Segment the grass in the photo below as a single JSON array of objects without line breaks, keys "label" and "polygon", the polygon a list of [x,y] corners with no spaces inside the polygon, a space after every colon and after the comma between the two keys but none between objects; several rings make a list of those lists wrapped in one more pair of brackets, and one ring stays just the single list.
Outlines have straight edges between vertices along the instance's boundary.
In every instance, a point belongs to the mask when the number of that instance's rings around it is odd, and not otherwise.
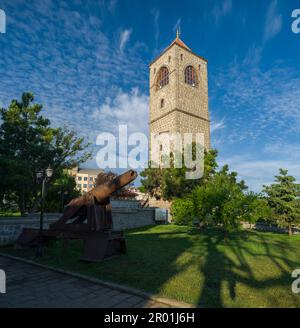
[{"label": "grass", "polygon": [[[58,242],[47,248],[45,256],[38,262],[66,269],[109,281],[133,287],[165,297],[171,298],[205,307],[300,307],[300,295],[293,294],[291,290],[291,272],[300,267],[300,236],[289,237],[281,234],[244,231],[232,233],[228,242],[224,243],[221,232],[214,229],[203,231],[186,227],[169,225],[150,227],[127,231],[126,236],[128,251],[126,255],[112,258],[101,263],[93,263],[89,264],[79,261],[82,251],[82,243],[74,241],[70,245],[69,250],[63,250],[63,246]],[[11,248],[0,249],[14,255],[30,258],[34,256],[34,250],[19,250]]]},{"label": "grass", "polygon": [[4,211],[0,211],[0,217],[20,217],[21,215],[21,213],[20,212]]}]

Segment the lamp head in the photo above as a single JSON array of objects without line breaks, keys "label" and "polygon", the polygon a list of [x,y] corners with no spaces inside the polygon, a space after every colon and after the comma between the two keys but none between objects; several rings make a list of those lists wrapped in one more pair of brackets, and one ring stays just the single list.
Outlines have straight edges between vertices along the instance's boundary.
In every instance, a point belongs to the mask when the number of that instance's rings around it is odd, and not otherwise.
[{"label": "lamp head", "polygon": [[46,176],[49,178],[51,178],[53,174],[53,170],[50,166],[49,164],[49,166],[46,170]]},{"label": "lamp head", "polygon": [[36,172],[36,178],[39,182],[43,177],[43,172],[44,171],[40,170]]}]

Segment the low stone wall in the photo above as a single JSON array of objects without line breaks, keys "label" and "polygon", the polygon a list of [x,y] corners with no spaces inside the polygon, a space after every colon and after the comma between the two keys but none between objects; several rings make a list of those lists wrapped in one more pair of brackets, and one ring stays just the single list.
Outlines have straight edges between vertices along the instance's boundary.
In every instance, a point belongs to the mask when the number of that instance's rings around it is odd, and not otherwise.
[{"label": "low stone wall", "polygon": [[112,212],[113,220],[113,230],[118,230],[131,229],[145,226],[154,225],[155,223],[155,208],[137,208],[135,209],[113,208]]},{"label": "low stone wall", "polygon": [[[269,224],[261,222],[254,224],[246,222],[242,222],[242,227],[245,229],[255,230],[265,232],[288,233],[288,229],[286,228],[278,227],[277,225],[273,224]],[[292,228],[293,234],[300,234],[300,227],[294,227]]]},{"label": "low stone wall", "polygon": [[[255,225],[255,230],[266,232],[271,232],[284,233],[288,233],[288,229],[286,228],[279,227],[276,225],[271,225],[260,223],[259,223]],[[298,227],[292,227],[292,230],[293,234],[300,234],[300,228]]]},{"label": "low stone wall", "polygon": [[136,200],[129,200],[115,199],[111,199],[111,204],[112,208],[126,208],[135,209],[140,207],[140,201]]},{"label": "low stone wall", "polygon": [[[29,217],[20,217],[18,218],[14,217],[10,217],[0,218],[0,245],[6,245],[14,243],[22,231],[23,228],[39,228],[39,219],[28,216]],[[49,227],[49,224],[53,223],[57,220],[57,216],[54,218],[45,217],[44,222],[44,227],[47,228]]]},{"label": "low stone wall", "polygon": [[[113,230],[120,230],[136,228],[155,224],[154,215],[155,208],[113,208],[112,212],[113,218]],[[17,239],[21,232],[23,228],[39,228],[39,213],[29,214],[28,217],[10,217],[0,218],[0,245],[6,245],[14,243]],[[44,217],[44,228],[48,228],[50,224],[55,222],[62,215],[59,213],[46,213]]]}]

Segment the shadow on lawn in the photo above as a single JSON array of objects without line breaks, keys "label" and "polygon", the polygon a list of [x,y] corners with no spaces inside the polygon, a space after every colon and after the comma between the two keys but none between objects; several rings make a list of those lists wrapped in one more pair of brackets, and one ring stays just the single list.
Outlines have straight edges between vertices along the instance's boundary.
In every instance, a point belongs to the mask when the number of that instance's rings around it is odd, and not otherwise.
[{"label": "shadow on lawn", "polygon": [[[244,231],[242,233],[233,233],[227,243],[225,243],[222,234],[215,231],[204,232],[206,233],[205,241],[207,253],[204,265],[199,269],[203,274],[205,278],[198,302],[198,306],[203,307],[224,307],[224,293],[229,293],[230,299],[234,301],[236,298],[236,285],[240,283],[249,287],[263,290],[265,288],[279,286],[287,286],[287,292],[289,292],[290,277],[291,273],[290,269],[298,265],[293,261],[288,259],[288,255],[284,246],[276,243],[276,252],[272,251],[269,245],[270,240],[262,233],[254,235],[258,238],[258,243],[262,246],[259,251],[244,246],[248,238],[253,232]],[[264,257],[276,266],[281,273],[280,276],[267,279],[257,279],[252,270],[251,264],[246,260],[253,257]],[[279,303],[275,296],[269,301],[275,306]],[[228,247],[227,252],[222,251],[223,247]],[[295,299],[294,305],[299,306]],[[262,304],[253,304],[254,307]],[[226,291],[224,286],[229,287]],[[231,253],[230,257],[227,255]]]},{"label": "shadow on lawn", "polygon": [[[274,239],[270,234],[242,231],[231,233],[228,243],[224,243],[222,231],[215,229],[200,230],[184,227],[174,227],[168,230],[154,231],[152,227],[130,230],[126,235],[126,241],[128,248],[127,254],[98,263],[87,264],[79,261],[82,254],[82,243],[72,241],[68,250],[62,248],[61,242],[53,245],[47,249],[46,256],[41,259],[42,263],[89,275],[98,278],[126,285],[157,294],[162,294],[166,297],[176,298],[187,301],[191,301],[201,307],[223,307],[231,305],[242,306],[241,300],[248,295],[237,295],[237,285],[244,285],[250,292],[251,288],[264,293],[264,288],[273,287],[283,287],[290,293],[291,273],[291,268],[296,268],[299,264],[296,256],[291,258],[291,254],[297,251],[296,246],[280,237]],[[278,296],[268,293],[265,297],[265,305],[278,306],[282,304]],[[31,252],[12,249],[10,253],[27,257],[32,256]],[[254,299],[250,306],[261,306],[263,297],[258,300]],[[270,266],[270,270],[276,270],[277,274],[268,274],[268,268],[264,267],[264,263]],[[294,306],[299,306],[299,300],[291,298]],[[263,271],[262,275],[254,271],[259,263],[258,269]],[[194,280],[189,284],[189,275],[193,275]],[[193,293],[199,285],[199,293]],[[200,271],[201,280],[196,276]],[[243,288],[245,294],[247,289]]]}]

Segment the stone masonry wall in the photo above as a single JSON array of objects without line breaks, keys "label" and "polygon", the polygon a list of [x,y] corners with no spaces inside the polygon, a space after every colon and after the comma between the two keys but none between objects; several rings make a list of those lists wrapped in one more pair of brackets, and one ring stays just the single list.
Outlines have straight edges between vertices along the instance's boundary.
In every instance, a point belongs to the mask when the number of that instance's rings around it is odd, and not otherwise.
[{"label": "stone masonry wall", "polygon": [[[154,215],[155,208],[116,208],[112,210],[113,220],[113,230],[120,230],[136,228],[155,224]],[[23,228],[39,228],[39,213],[32,215],[28,217],[22,217],[18,218],[12,217],[0,218],[0,246],[3,245],[13,244],[17,239],[21,232]],[[51,223],[54,223],[62,214],[57,213],[52,215],[47,214],[45,215],[44,224],[44,228],[47,229]]]},{"label": "stone masonry wall", "polygon": [[168,222],[171,223],[172,221],[171,209],[171,205],[172,203],[168,201],[160,200],[156,200],[156,199],[151,197],[150,199],[149,197],[149,205],[152,207],[154,207],[163,209],[167,209],[168,211]]},{"label": "stone masonry wall", "polygon": [[[39,219],[35,218],[25,217],[15,218],[17,217],[8,217],[4,218],[0,218],[0,245],[8,245],[14,243],[24,228],[39,228]],[[54,218],[44,218],[44,228],[47,229],[51,223],[54,223],[58,217]]]},{"label": "stone masonry wall", "polygon": [[155,208],[140,208],[138,209],[113,209],[113,230],[121,230],[137,228],[146,226],[155,225]]}]

